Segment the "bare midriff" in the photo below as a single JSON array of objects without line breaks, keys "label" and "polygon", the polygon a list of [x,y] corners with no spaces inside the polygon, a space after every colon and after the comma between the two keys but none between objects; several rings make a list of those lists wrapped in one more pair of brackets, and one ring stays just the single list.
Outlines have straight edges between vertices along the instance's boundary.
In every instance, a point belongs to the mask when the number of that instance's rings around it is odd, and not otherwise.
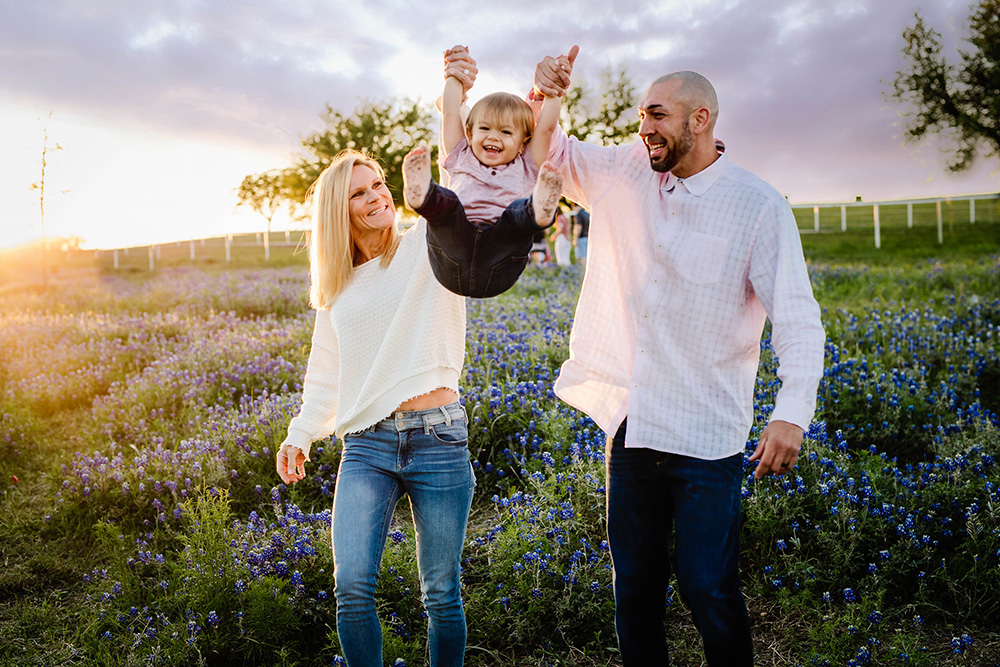
[{"label": "bare midriff", "polygon": [[400,404],[396,411],[415,411],[431,409],[452,403],[459,400],[458,393],[451,389],[442,387],[425,394],[412,398]]}]

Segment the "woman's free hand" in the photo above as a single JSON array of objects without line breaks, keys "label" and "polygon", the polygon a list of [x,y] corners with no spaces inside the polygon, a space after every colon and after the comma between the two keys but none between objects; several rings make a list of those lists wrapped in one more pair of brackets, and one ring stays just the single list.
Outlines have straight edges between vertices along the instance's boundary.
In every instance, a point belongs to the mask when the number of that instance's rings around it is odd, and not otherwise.
[{"label": "woman's free hand", "polygon": [[276,455],[276,468],[279,476],[285,484],[296,483],[305,477],[305,456],[300,448],[283,443],[280,447]]}]

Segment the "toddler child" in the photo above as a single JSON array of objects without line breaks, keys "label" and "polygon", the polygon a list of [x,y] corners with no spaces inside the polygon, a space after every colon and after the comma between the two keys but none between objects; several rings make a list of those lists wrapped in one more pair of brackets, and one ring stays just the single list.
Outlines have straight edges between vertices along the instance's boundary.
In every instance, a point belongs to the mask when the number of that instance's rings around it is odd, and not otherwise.
[{"label": "toddler child", "polygon": [[[492,93],[474,104],[463,124],[461,110],[464,91],[462,82],[454,76],[447,76],[442,97],[441,166],[448,176],[448,189],[432,181],[429,149],[423,145],[410,152],[403,161],[404,193],[408,206],[427,220],[427,242],[430,262],[435,277],[445,288],[457,294],[479,298],[493,297],[512,287],[525,268],[535,233],[552,225],[562,186],[562,177],[555,168],[545,162],[559,118],[560,97],[545,98],[536,124],[532,109],[523,99],[508,93]],[[561,57],[562,66],[569,73],[576,53]],[[466,47],[456,46],[444,55],[467,52]]]}]

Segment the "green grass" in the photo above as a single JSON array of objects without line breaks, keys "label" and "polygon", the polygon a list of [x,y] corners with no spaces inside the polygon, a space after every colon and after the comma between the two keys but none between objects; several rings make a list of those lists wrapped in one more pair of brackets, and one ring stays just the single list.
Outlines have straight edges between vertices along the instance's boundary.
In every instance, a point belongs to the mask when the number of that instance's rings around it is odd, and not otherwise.
[{"label": "green grass", "polygon": [[[46,394],[30,406],[0,394],[0,426],[11,442],[0,464],[0,666],[121,664],[125,653],[109,654],[94,641],[93,589],[81,579],[95,567],[124,567],[116,540],[100,539],[92,515],[63,509],[55,498],[62,471],[85,433],[88,452],[108,446],[97,423],[105,413],[82,402],[60,406],[59,396]],[[851,348],[863,345],[852,337],[853,316],[902,302],[912,307],[966,312],[976,300],[996,299],[1000,290],[1000,222],[988,222],[979,208],[975,225],[956,218],[945,225],[944,244],[938,244],[936,225],[918,224],[911,230],[887,212],[880,250],[874,248],[871,228],[851,219],[848,233],[839,232],[839,211],[819,233],[803,233],[803,247],[831,337]],[[773,560],[767,550],[795,507],[762,497],[752,502],[766,511],[754,520],[761,547],[746,554],[749,599],[761,665],[809,664],[792,659],[818,650],[832,656],[855,652],[858,640],[844,628],[856,626],[861,636],[881,637],[912,656],[911,665],[991,665],[1000,660],[1000,637],[995,628],[946,615],[918,627],[901,612],[886,621],[881,636],[865,620],[879,599],[854,607],[817,608],[809,590],[770,592],[760,566]],[[576,626],[587,637],[560,634],[560,620],[579,612],[589,624],[608,610],[609,600],[580,590],[543,589],[541,602],[522,618],[499,609],[495,595],[469,599],[471,636],[483,639],[469,648],[469,663],[480,666],[521,664],[593,667],[616,664],[611,627]],[[172,286],[148,271],[146,249],[135,249],[113,270],[109,253],[61,253],[49,288],[32,279],[38,257],[0,258],[0,310],[48,306],[56,312],[145,312],[165,303],[175,308],[185,296],[171,293]],[[219,642],[219,654],[199,656],[181,642],[170,648],[180,664],[216,664],[250,653],[269,664],[331,664],[330,618],[309,621],[315,636],[291,639],[266,635],[268,618],[289,628],[299,622],[261,588],[239,601],[248,615],[257,615],[261,642],[253,652],[236,636]],[[260,245],[235,246],[232,263],[225,263],[223,246],[208,240],[190,260],[188,244],[163,245],[157,267],[191,267],[239,282],[242,269],[307,265],[306,254],[289,246],[272,246],[272,262],[265,265]],[[202,515],[202,526],[219,534],[157,532],[150,543],[180,553],[184,546],[211,554],[233,517],[245,520],[253,483],[232,488],[232,514]],[[411,531],[400,548],[387,550],[386,565],[400,570],[403,584],[385,578],[381,594],[412,627],[419,624],[419,609],[402,589],[413,588]],[[573,527],[591,542],[600,537],[599,505],[581,489],[575,497],[543,484],[535,488],[539,503],[572,502],[581,520]],[[168,576],[188,604],[217,606],[220,613],[233,601],[223,596],[201,603],[215,579],[198,571],[199,557],[191,558],[195,570],[171,569]],[[679,602],[668,613],[670,644],[676,664],[700,664],[697,635]],[[304,305],[281,303],[280,291],[248,304],[226,294],[212,308],[252,319],[272,312],[289,319]],[[500,546],[523,549],[524,535],[508,533],[501,544],[477,551],[471,574],[498,577],[515,563]],[[121,398],[136,394],[135,410],[142,410],[142,397],[171,391],[152,378],[128,382],[115,389],[99,385],[101,395]],[[777,559],[785,577],[825,577],[821,543],[811,544],[818,554],[811,574],[806,560]],[[497,515],[488,502],[490,481],[482,480],[472,529],[482,531]],[[550,645],[531,653],[487,646],[513,633],[534,644],[548,638]],[[976,443],[997,449],[995,431],[948,440],[956,455]],[[948,642],[971,627],[977,639],[970,656],[951,655]],[[392,638],[396,653],[419,665],[420,638]],[[568,425],[557,416],[538,422],[545,439],[568,439]],[[884,465],[876,456],[837,459],[874,478]],[[152,336],[173,341],[186,329],[170,320],[149,325]],[[880,349],[864,350],[874,365],[907,367],[907,363]],[[556,367],[565,351],[550,343],[538,353],[545,368]],[[108,385],[136,370],[123,359],[120,368],[104,367]],[[82,282],[94,285],[100,300],[89,303],[72,292]],[[125,541],[134,542],[146,529],[121,523]],[[981,606],[982,590],[971,584],[964,604]],[[305,339],[291,336],[289,356],[302,356]],[[256,460],[240,468],[264,475],[270,465]],[[951,352],[942,348],[939,380],[944,382]],[[936,501],[946,504],[971,492],[961,487]],[[521,295],[543,295],[542,283],[529,283]],[[528,588],[507,592],[515,600],[532,599]],[[847,531],[834,549],[855,548]],[[0,362],[0,389],[13,381]],[[996,392],[983,398],[983,405],[998,407]],[[239,432],[220,436],[231,450]],[[287,273],[275,272],[273,284],[291,280]],[[250,437],[273,442],[277,436],[265,433]],[[874,548],[866,542],[856,548],[860,555]],[[143,357],[134,362],[145,367],[154,360]],[[201,586],[183,587],[185,576]],[[148,595],[137,581],[135,596]],[[888,486],[882,492],[889,499],[895,491]],[[74,333],[86,341],[89,332]],[[915,599],[913,605],[935,602]]]}]

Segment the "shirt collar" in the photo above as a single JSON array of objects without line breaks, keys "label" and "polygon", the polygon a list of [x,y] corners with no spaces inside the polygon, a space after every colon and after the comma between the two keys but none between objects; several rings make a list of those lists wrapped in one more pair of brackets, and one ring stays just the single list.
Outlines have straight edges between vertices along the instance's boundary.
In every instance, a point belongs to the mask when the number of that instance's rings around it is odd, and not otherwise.
[{"label": "shirt collar", "polygon": [[664,185],[664,189],[673,190],[677,184],[682,184],[688,192],[695,196],[700,196],[706,193],[718,180],[729,164],[728,155],[722,154],[709,166],[693,175],[683,179],[677,178],[673,173],[669,173],[667,180]]}]

